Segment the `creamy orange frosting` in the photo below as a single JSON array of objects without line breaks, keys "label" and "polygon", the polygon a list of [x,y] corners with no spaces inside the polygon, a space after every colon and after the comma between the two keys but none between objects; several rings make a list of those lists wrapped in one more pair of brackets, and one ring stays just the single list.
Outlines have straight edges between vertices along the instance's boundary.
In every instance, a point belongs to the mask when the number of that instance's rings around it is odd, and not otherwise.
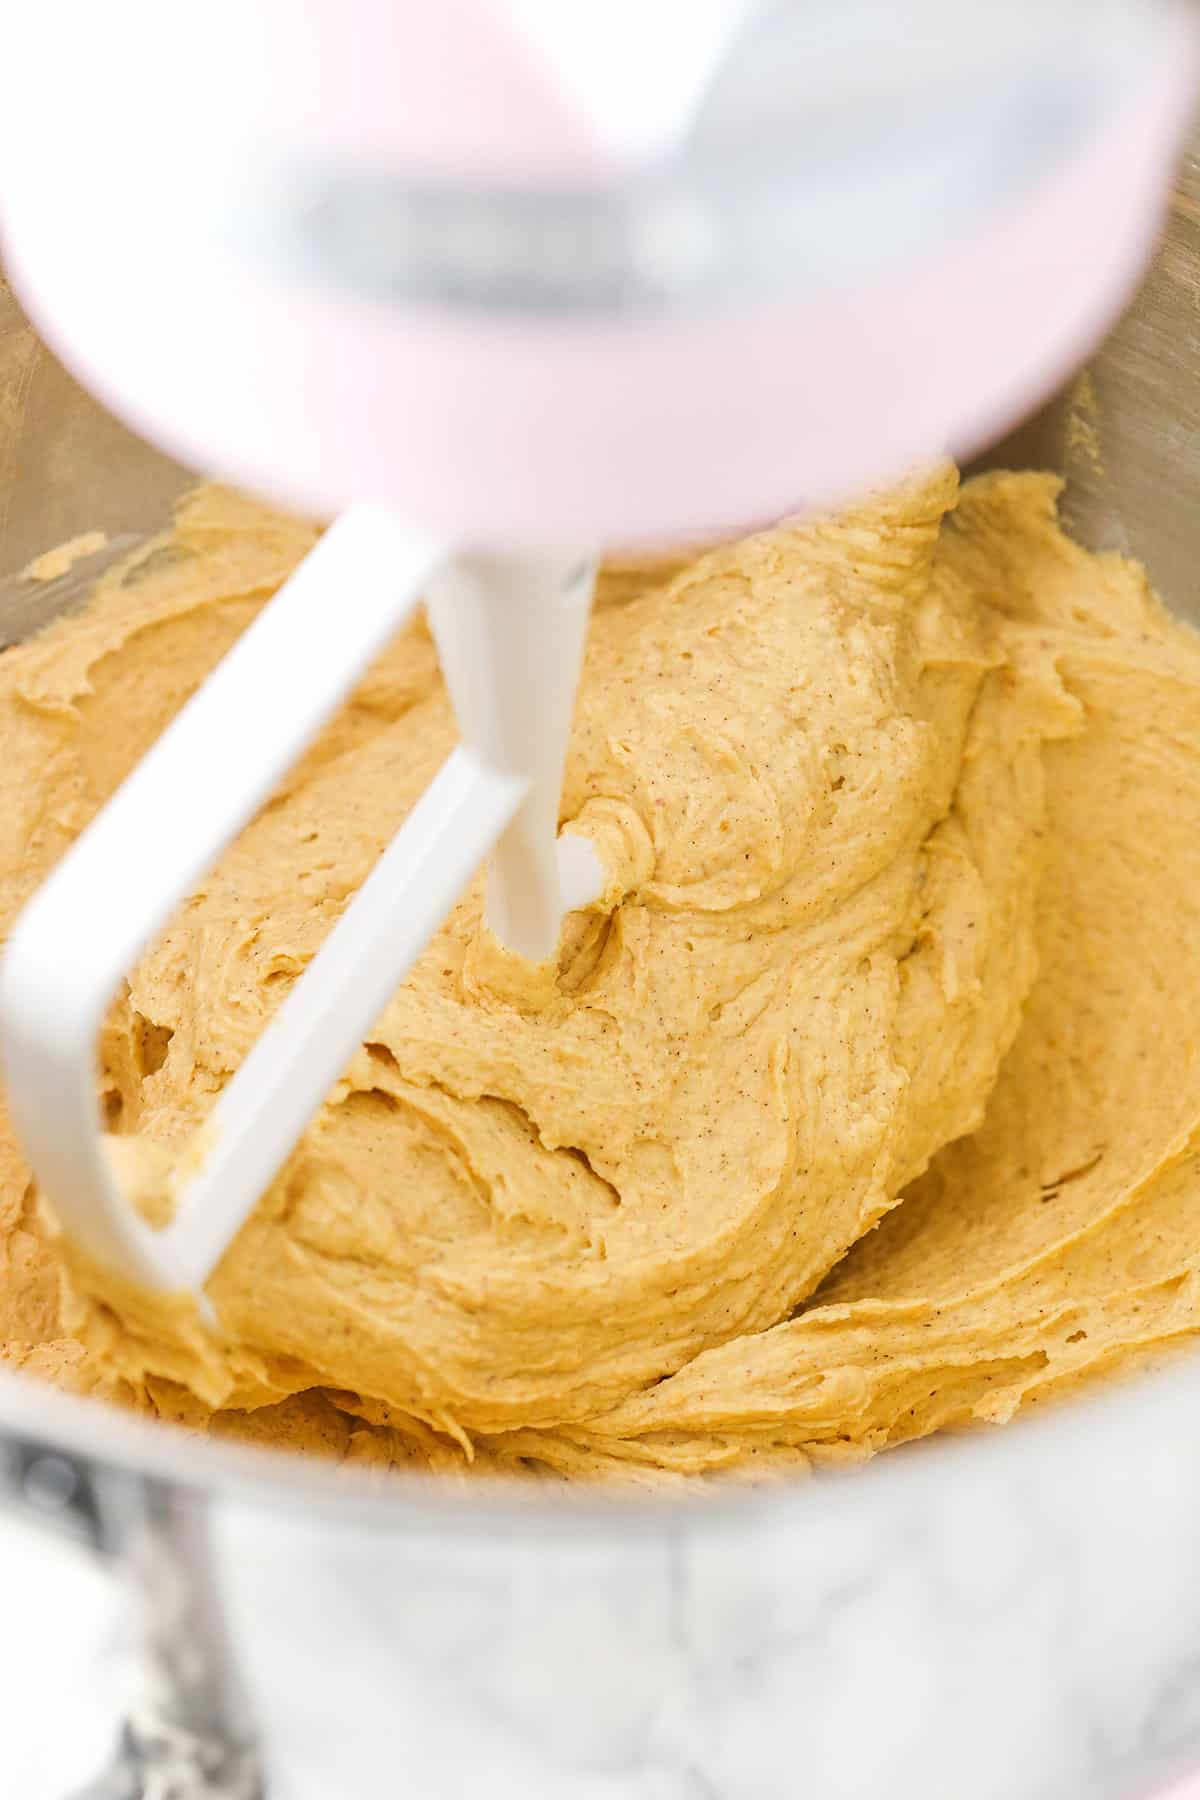
[{"label": "creamy orange frosting", "polygon": [[[1200,886],[1200,642],[1165,614],[1134,564],[1081,551],[1058,528],[1052,477],[1002,475],[958,486],[948,467],[832,521],[783,525],[686,563],[612,567],[602,579],[564,786],[562,822],[594,839],[609,876],[601,903],[568,921],[554,967],[529,971],[488,938],[477,882],[383,1014],[209,1285],[221,1330],[206,1328],[186,1300],[153,1303],[67,1255],[6,1126],[0,1145],[0,1335],[9,1361],[186,1422],[375,1462],[644,1478],[799,1468],[1014,1410],[1100,1370],[1140,1361],[1196,1329],[1200,980],[1188,977]],[[135,971],[103,1034],[101,1087],[119,1167],[150,1196],[455,739],[429,635],[418,625],[401,638]],[[209,488],[184,503],[173,531],[101,582],[88,609],[0,659],[0,921],[3,925],[312,542],[311,529]]]}]

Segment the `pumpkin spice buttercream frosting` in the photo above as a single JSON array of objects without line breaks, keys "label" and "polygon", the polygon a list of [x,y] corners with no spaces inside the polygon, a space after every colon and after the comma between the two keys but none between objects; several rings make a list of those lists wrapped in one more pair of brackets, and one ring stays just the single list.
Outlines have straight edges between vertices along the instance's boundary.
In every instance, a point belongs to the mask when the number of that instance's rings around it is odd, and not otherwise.
[{"label": "pumpkin spice buttercream frosting", "polygon": [[[568,919],[554,964],[525,966],[486,934],[477,881],[378,1021],[208,1285],[218,1330],[185,1298],[152,1300],[83,1265],[59,1234],[6,1122],[0,1135],[0,1353],[9,1364],[187,1425],[382,1465],[663,1483],[723,1471],[767,1474],[860,1457],[935,1430],[991,1420],[1161,1354],[1200,1328],[1200,643],[1166,613],[1133,563],[1080,550],[1059,527],[1053,477],[1003,474],[959,484],[948,465],[829,521],[789,523],[679,563],[614,564],[602,573],[563,795],[562,823],[594,840],[608,877],[602,901]],[[430,636],[419,623],[404,634],[131,975],[99,1046],[110,1150],[133,1196],[161,1215],[173,1163],[456,739]],[[87,607],[0,658],[0,925],[5,929],[66,847],[311,545],[315,531],[213,487],[183,502],[172,530],[102,579]]]}]

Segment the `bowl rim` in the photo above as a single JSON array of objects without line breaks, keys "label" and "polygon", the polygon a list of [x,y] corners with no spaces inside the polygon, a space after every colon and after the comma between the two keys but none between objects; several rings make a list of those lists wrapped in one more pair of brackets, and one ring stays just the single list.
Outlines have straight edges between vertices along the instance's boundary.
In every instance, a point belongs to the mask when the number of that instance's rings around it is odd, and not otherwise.
[{"label": "bowl rim", "polygon": [[546,1536],[593,1541],[698,1528],[741,1532],[802,1523],[815,1528],[830,1517],[860,1519],[925,1499],[931,1509],[967,1487],[997,1487],[1016,1472],[1023,1480],[1075,1486],[1085,1459],[1103,1460],[1139,1441],[1187,1445],[1200,1404],[1200,1355],[1179,1353],[1179,1362],[1134,1376],[1098,1378],[1094,1387],[995,1427],[983,1423],[909,1442],[861,1462],[753,1483],[734,1476],[664,1490],[504,1476],[452,1482],[442,1475],[356,1467],[296,1451],[213,1439],[179,1423],[132,1414],[111,1401],[64,1392],[43,1378],[0,1368],[0,1450],[11,1439],[44,1453],[68,1456],[101,1474],[122,1473],[192,1492],[361,1529],[464,1539]]}]

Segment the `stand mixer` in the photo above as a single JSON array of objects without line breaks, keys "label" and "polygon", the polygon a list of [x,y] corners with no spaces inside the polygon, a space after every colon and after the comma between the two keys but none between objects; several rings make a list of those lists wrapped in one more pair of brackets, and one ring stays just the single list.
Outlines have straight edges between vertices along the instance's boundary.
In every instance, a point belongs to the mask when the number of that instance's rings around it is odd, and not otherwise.
[{"label": "stand mixer", "polygon": [[[537,0],[457,0],[438,9],[335,0],[214,0],[197,26],[143,0],[116,0],[101,13],[46,3],[21,24],[16,52],[31,74],[5,114],[0,212],[6,261],[33,317],[70,367],[119,413],[180,457],[337,520],[66,858],[16,926],[0,976],[0,1021],[10,1106],[40,1184],[87,1255],[145,1286],[198,1292],[373,1020],[479,865],[489,856],[487,923],[506,950],[535,963],[552,957],[565,913],[600,901],[606,876],[588,839],[557,830],[562,774],[598,547],[710,535],[826,503],[938,453],[969,451],[1017,418],[1079,362],[1126,296],[1153,242],[1192,98],[1197,37],[1189,7],[1110,0],[995,5],[970,20],[940,0],[910,0],[899,40],[895,8],[858,0],[827,8],[763,4],[543,5]],[[170,1177],[174,1221],[155,1232],[134,1212],[109,1161],[95,1095],[96,1035],[121,978],[423,598],[463,740],[283,1004]],[[51,75],[67,135],[40,108]]]}]

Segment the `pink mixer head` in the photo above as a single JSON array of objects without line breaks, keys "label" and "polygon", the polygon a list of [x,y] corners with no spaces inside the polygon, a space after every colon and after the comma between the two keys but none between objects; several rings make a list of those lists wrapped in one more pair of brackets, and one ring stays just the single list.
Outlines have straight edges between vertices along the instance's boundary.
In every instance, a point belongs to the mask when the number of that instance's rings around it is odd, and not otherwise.
[{"label": "pink mixer head", "polygon": [[[534,184],[553,224],[555,197],[602,171],[603,155],[496,6],[470,0],[435,7],[357,0],[351,32],[341,0],[213,0],[201,16],[141,0],[84,9],[44,0],[20,25],[29,71],[6,102],[0,217],[8,266],[38,324],[69,365],[117,411],[181,458],[310,509],[331,513],[356,500],[385,500],[424,526],[489,542],[624,542],[723,529],[831,499],[940,450],[967,453],[1032,407],[1084,358],[1129,294],[1158,229],[1193,96],[1196,34],[1184,12],[1172,12],[1116,105],[1011,196],[931,236],[926,247],[836,282],[734,280],[693,304],[589,306],[571,300],[571,283],[596,247],[592,236],[551,239],[568,302],[528,304],[496,284],[490,180],[522,229],[520,184]],[[413,287],[377,258],[389,226],[387,180],[403,169],[407,247],[445,249],[446,220],[435,212],[439,181],[477,190],[466,261],[497,304],[466,303],[444,283]],[[652,281],[687,281],[708,255],[707,221],[669,188],[649,193],[615,236]],[[303,224],[357,250],[335,280],[271,237],[272,195]],[[306,171],[336,169],[359,220],[330,216],[330,185],[298,202]],[[258,180],[292,154],[293,186]],[[244,216],[227,231],[231,195]]]}]

